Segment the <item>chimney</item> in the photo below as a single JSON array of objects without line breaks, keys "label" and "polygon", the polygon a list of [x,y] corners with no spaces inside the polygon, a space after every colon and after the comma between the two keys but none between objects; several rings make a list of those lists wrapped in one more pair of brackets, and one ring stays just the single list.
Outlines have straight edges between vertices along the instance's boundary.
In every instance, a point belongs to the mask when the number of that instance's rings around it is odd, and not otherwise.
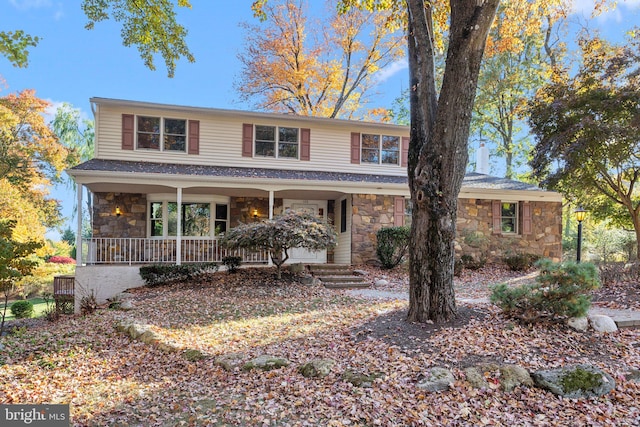
[{"label": "chimney", "polygon": [[482,141],[480,144],[476,154],[476,172],[482,174],[489,175],[489,151],[487,147],[486,147]]}]

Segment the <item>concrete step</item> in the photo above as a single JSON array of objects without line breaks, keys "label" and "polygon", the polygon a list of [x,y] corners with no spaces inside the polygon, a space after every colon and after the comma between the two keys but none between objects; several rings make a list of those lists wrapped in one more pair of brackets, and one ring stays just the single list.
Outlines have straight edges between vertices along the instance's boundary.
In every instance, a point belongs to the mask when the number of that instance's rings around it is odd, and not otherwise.
[{"label": "concrete step", "polygon": [[315,277],[319,279],[326,288],[335,289],[351,289],[368,288],[369,284],[364,281],[363,276],[355,275],[352,267],[348,265],[332,264],[312,264],[308,266],[308,268],[311,274]]},{"label": "concrete step", "polygon": [[316,276],[319,280],[323,282],[340,283],[351,282],[360,283],[365,280],[360,276],[349,275],[333,276],[335,275],[327,276],[323,275],[321,276]]},{"label": "concrete step", "polygon": [[323,285],[328,289],[359,289],[368,288],[370,284],[363,282],[347,282],[333,283],[329,282],[327,283],[323,282]]}]

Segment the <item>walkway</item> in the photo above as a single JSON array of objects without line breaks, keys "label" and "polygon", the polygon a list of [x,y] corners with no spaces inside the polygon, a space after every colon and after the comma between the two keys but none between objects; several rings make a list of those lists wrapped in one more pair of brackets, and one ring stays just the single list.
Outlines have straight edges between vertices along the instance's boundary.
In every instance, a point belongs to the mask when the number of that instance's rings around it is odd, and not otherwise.
[{"label": "walkway", "polygon": [[[619,328],[636,328],[640,327],[640,312],[632,310],[618,310],[592,306],[588,313],[598,315],[605,315],[611,317]],[[385,291],[370,289],[353,289],[345,292],[351,295],[375,299],[409,300],[409,293]],[[473,304],[491,304],[487,298],[472,299],[457,298],[456,301],[460,303]]]}]

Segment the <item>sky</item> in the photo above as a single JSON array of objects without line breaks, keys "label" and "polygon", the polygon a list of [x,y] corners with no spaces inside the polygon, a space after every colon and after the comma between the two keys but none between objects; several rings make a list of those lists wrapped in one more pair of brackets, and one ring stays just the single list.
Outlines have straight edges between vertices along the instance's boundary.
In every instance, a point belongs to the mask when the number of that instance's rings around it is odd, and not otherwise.
[{"label": "sky", "polygon": [[[191,0],[193,9],[180,8],[178,19],[188,30],[187,42],[196,59],[196,63],[178,62],[174,79],[168,78],[162,57],[156,60],[156,72],[145,67],[135,47],[124,47],[121,40],[119,24],[113,21],[99,22],[92,31],[84,29],[87,20],[80,7],[81,0],[0,0],[0,29],[7,31],[20,29],[41,39],[37,47],[31,49],[28,68],[14,68],[5,58],[0,58],[0,75],[4,80],[0,85],[0,96],[26,89],[35,89],[37,96],[52,103],[53,108],[66,101],[80,110],[85,118],[93,119],[89,101],[91,97],[112,98],[203,107],[247,110],[252,106],[239,102],[232,83],[240,77],[241,65],[236,56],[242,52],[244,37],[240,22],[257,23],[250,8],[252,0],[215,1],[207,0]],[[627,0],[620,3],[617,10],[591,21],[588,27],[600,30],[606,37],[616,41],[621,40],[625,31],[640,25],[640,0]],[[406,59],[382,71],[377,77],[379,84],[375,87],[377,104],[370,107],[391,107],[393,101],[407,87],[408,73]],[[63,213],[67,218],[72,216],[74,195],[63,186],[52,190],[52,196],[62,201]],[[584,23],[593,4],[593,0],[577,0],[574,13],[570,18],[576,25]],[[309,0],[313,8],[325,3],[318,0]],[[49,237],[56,238],[58,234],[52,233]]]}]

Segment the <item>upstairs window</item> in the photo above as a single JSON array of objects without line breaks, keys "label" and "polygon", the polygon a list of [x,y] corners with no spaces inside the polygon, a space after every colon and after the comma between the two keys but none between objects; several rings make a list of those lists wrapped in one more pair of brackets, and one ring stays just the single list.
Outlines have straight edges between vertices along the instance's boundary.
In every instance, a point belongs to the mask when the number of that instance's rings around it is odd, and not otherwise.
[{"label": "upstairs window", "polygon": [[369,134],[362,134],[361,145],[361,162],[365,163],[379,164],[400,165],[400,137],[396,136]]},{"label": "upstairs window", "polygon": [[255,156],[271,157],[278,158],[289,158],[298,159],[299,155],[299,129],[295,128],[271,126],[255,125]]},{"label": "upstairs window", "polygon": [[137,116],[137,149],[144,149],[177,152],[186,152],[187,128],[186,120],[144,116]]}]

